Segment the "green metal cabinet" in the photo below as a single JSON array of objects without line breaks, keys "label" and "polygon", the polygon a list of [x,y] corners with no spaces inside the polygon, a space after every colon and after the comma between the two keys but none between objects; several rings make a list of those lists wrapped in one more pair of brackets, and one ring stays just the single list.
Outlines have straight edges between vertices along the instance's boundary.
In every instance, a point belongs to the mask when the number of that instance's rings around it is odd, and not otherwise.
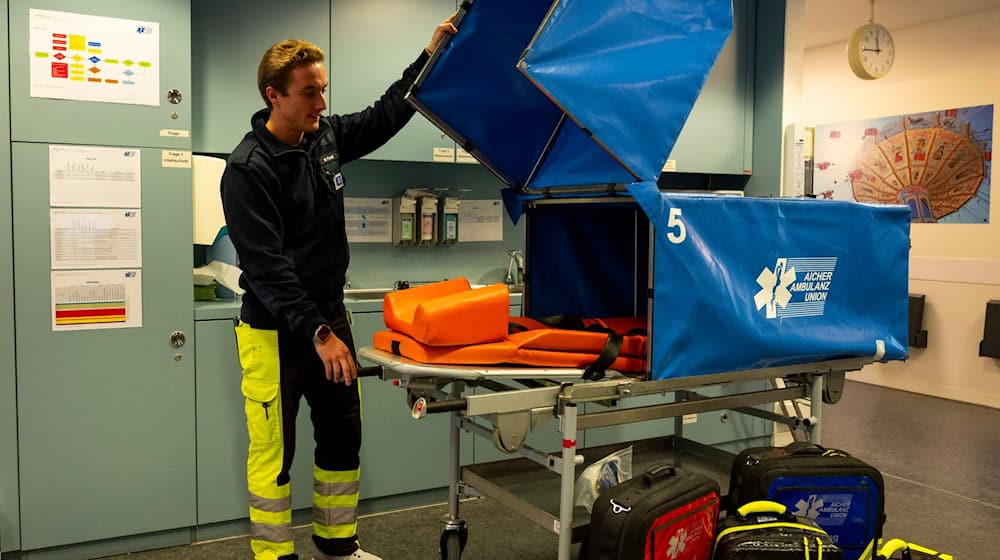
[{"label": "green metal cabinet", "polygon": [[190,343],[175,349],[171,339],[175,330],[192,336],[191,267],[191,169],[161,167],[161,149],[140,149],[142,185],[142,328],[53,332],[50,289],[48,144],[13,142],[12,151],[14,257],[20,493],[22,550],[28,550],[189,526],[195,522],[194,357]]},{"label": "green metal cabinet", "polygon": [[[365,499],[443,487],[448,485],[449,433],[450,414],[430,415],[418,421],[412,419],[403,389],[375,378],[366,378],[361,381],[363,425],[363,440],[361,456],[361,498]],[[370,346],[374,332],[385,329],[382,312],[353,313],[355,346]],[[471,436],[465,435],[462,440],[463,458],[467,462],[472,459]],[[361,366],[374,365],[362,360]]]},{"label": "green metal cabinet", "polygon": [[[349,113],[362,110],[376,100],[394,80],[398,79],[406,66],[414,60],[427,45],[436,26],[455,10],[455,0],[386,0],[375,2],[368,0],[338,0],[333,3],[331,19],[332,41],[329,69],[331,73],[329,102],[334,113]],[[433,152],[436,147],[454,149],[456,144],[418,113],[404,129],[383,147],[369,155],[367,159],[433,162]]]},{"label": "green metal cabinet", "polygon": [[[191,52],[194,121],[193,128],[193,149],[200,152],[229,153],[250,129],[250,116],[265,105],[258,92],[256,78],[258,65],[267,48],[284,39],[295,38],[309,41],[321,47],[330,59],[330,0],[297,0],[293,3],[228,0],[191,0],[192,25]],[[328,78],[333,82],[336,76]]]},{"label": "green metal cabinet", "polygon": [[[244,410],[244,400],[240,391],[241,372],[232,318],[211,320],[197,320],[195,326],[196,366],[197,462],[197,524],[201,526],[212,523],[242,519],[248,517],[248,498],[246,480],[246,467],[248,440]],[[312,504],[313,436],[308,406],[303,399],[296,423],[296,454],[292,470],[293,509],[311,508]]]},{"label": "green metal cabinet", "polygon": [[[20,542],[17,458],[16,385],[15,379],[13,290],[12,261],[10,168],[9,112],[0,111],[0,148],[4,153],[0,158],[0,263],[5,263],[0,274],[0,553],[19,549]],[[8,57],[0,57],[0,106],[9,107]],[[3,10],[0,14],[0,43],[7,44],[7,11],[8,3],[3,1]]]},{"label": "green metal cabinet", "polygon": [[676,171],[705,173],[748,174],[752,171],[753,102],[754,90],[753,69],[754,57],[754,7],[757,0],[735,0],[734,5],[734,25],[733,32],[720,53],[669,157],[676,162]]},{"label": "green metal cabinet", "polygon": [[[141,147],[152,146],[185,149],[190,148],[190,137],[166,135],[168,130],[190,133],[191,124],[190,35],[190,19],[189,0],[141,0],[133,2],[116,2],[106,0],[84,3],[68,0],[10,0],[10,88],[11,136],[14,141],[91,144]],[[133,105],[117,103],[71,101],[29,97],[29,62],[35,54],[29,52],[29,9],[40,9],[159,23],[159,106]],[[176,88],[181,94],[181,103],[169,103],[165,93]],[[91,75],[104,76],[121,66],[108,64],[102,72]]]}]

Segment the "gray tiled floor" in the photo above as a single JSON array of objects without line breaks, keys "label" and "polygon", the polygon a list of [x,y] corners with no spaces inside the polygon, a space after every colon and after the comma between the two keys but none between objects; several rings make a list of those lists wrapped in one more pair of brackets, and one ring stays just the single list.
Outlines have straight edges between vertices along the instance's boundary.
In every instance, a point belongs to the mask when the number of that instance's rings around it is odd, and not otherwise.
[{"label": "gray tiled floor", "polygon": [[[978,407],[849,381],[843,401],[824,408],[824,444],[842,448],[881,469],[886,481],[887,538],[898,537],[949,552],[963,560],[997,560],[1000,556],[993,541],[1000,524],[1000,410]],[[470,525],[470,541],[462,560],[549,560],[556,557],[556,540],[552,534],[487,499],[465,503],[462,510]],[[360,523],[363,545],[388,560],[433,560],[438,558],[437,543],[444,506],[426,508],[363,518]],[[114,560],[232,559],[249,557],[247,540],[243,538],[115,557]],[[297,531],[298,550],[309,551],[308,527]]]},{"label": "gray tiled floor", "polygon": [[824,444],[845,449],[883,471],[886,484],[886,538],[901,538],[951,553],[962,560],[994,560],[1000,557],[992,538],[1000,529],[1000,410],[966,404],[849,381],[842,403],[824,408]]}]

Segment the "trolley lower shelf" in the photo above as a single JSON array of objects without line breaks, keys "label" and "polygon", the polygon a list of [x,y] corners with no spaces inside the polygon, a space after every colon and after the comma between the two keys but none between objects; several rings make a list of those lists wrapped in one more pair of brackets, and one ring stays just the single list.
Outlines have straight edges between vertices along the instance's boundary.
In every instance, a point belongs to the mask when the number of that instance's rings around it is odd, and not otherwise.
[{"label": "trolley lower shelf", "polygon": [[[559,514],[560,502],[559,476],[526,457],[467,466],[462,469],[462,481],[481,495],[492,499],[556,534],[560,532]],[[633,442],[632,475],[642,472],[648,467],[665,462],[709,477],[717,481],[724,493],[728,485],[733,454],[686,439],[669,436]],[[621,443],[577,450],[587,466],[624,447]],[[589,513],[582,506],[574,506],[572,542],[581,542],[589,523]]]}]

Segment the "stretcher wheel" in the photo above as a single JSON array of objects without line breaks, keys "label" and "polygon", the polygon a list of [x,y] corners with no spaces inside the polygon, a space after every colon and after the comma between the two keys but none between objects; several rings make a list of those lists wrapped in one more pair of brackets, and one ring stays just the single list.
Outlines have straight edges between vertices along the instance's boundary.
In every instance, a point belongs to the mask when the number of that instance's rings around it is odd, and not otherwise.
[{"label": "stretcher wheel", "polygon": [[840,401],[844,391],[846,374],[843,372],[837,372],[826,375],[825,379],[822,398],[824,403],[831,404],[836,404]]},{"label": "stretcher wheel", "polygon": [[446,530],[442,532],[440,540],[440,550],[442,560],[460,560],[468,537],[468,533],[466,528],[454,530]]}]

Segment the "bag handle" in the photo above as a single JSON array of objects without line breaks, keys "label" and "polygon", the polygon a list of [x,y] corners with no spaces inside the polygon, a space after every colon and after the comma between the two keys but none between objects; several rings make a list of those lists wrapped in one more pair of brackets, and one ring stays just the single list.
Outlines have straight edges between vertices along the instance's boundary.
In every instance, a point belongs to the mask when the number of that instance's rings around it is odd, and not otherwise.
[{"label": "bag handle", "polygon": [[676,476],[677,472],[675,466],[663,464],[665,465],[657,465],[647,468],[643,474],[643,479],[646,486],[650,486],[655,482],[664,478]]},{"label": "bag handle", "polygon": [[756,514],[762,513],[766,513],[782,515],[786,514],[787,510],[786,506],[777,502],[762,500],[748,503],[738,508],[737,513],[740,517],[745,517]]},{"label": "bag handle", "polygon": [[[753,523],[760,523],[778,520],[790,523],[797,523],[798,520],[794,514],[790,512],[786,506],[781,503],[765,500],[746,503],[737,510],[737,517],[743,520]],[[764,519],[768,517],[772,519]]]},{"label": "bag handle", "polygon": [[828,456],[851,457],[847,452],[837,449],[829,449],[817,444],[806,442],[793,442],[784,448],[789,455],[797,455],[802,456],[806,455],[823,456]]},{"label": "bag handle", "polygon": [[951,560],[951,556],[907,542],[901,539],[891,539],[882,546],[878,551],[876,556],[877,560],[889,560],[893,554],[902,551],[901,560],[911,560],[911,551],[915,550],[932,556],[936,558]]}]

